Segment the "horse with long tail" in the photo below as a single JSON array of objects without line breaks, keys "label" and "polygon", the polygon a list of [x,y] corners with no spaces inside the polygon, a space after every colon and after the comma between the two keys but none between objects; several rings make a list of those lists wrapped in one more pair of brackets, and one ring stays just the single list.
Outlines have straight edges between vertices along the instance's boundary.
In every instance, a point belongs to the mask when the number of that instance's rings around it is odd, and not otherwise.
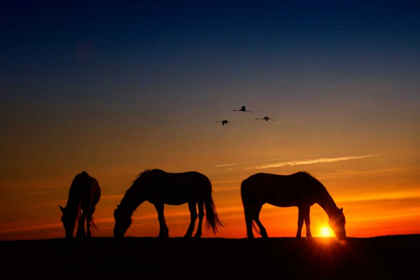
[{"label": "horse with long tail", "polygon": [[[310,207],[315,203],[319,204],[327,214],[329,218],[329,224],[338,239],[343,240],[346,238],[346,234],[345,225],[346,221],[343,212],[343,208],[339,209],[333,199],[325,188],[316,178],[305,172],[300,172],[289,175],[279,175],[263,173],[254,174],[243,181],[241,185],[241,194],[244,210],[248,239],[254,238],[253,229],[261,234],[262,238],[268,238],[267,232],[259,219],[259,215],[263,205],[266,203],[279,207],[287,207],[294,206],[298,207],[298,226],[296,238],[301,238],[301,233],[304,221],[306,228],[306,235],[307,239],[312,238],[310,227]],[[259,226],[259,232],[254,223],[254,222]]]},{"label": "horse with long tail", "polygon": [[85,224],[86,221],[87,237],[91,237],[91,226],[96,229],[96,227],[92,216],[95,211],[95,208],[100,199],[101,194],[101,190],[97,180],[84,171],[75,176],[70,187],[68,200],[66,207],[59,206],[62,212],[62,218],[61,218],[65,231],[65,235],[67,239],[73,238],[73,234],[77,221],[78,223],[76,238],[81,238],[86,237]]},{"label": "horse with long tail", "polygon": [[[114,232],[114,237],[123,237],[132,222],[132,215],[134,210],[145,201],[152,203],[155,207],[158,214],[158,219],[160,228],[158,237],[162,238],[169,237],[169,231],[165,221],[164,212],[164,205],[181,205],[187,203],[189,208],[191,221],[187,231],[184,237],[189,238],[192,236],[197,218],[199,219],[198,228],[194,237],[199,239],[202,234],[202,224],[205,212],[207,227],[212,229],[215,235],[220,227],[224,227],[223,222],[219,219],[214,202],[212,198],[212,186],[210,180],[203,174],[196,172],[170,173],[157,169],[147,169],[139,175],[132,185],[126,192],[121,202],[114,211],[114,217],[115,221]],[[198,216],[197,214],[197,204],[198,206]]]}]

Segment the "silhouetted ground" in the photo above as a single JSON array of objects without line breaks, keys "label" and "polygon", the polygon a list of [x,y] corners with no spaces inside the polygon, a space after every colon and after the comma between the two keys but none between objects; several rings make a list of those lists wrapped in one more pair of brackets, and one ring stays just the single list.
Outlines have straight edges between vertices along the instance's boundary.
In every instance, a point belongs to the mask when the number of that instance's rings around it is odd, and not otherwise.
[{"label": "silhouetted ground", "polygon": [[0,241],[2,275],[9,279],[187,279],[363,279],[420,279],[420,265],[418,261],[420,250],[420,235],[401,235],[370,238],[349,238],[345,245],[333,239],[326,240],[319,238],[309,241],[305,239],[297,240],[293,238],[272,238],[265,240],[206,238],[200,240],[175,238],[161,240],[156,238],[126,238],[122,239],[106,238],[93,238],[89,240],[75,240],[68,242],[63,239],[20,241]]}]

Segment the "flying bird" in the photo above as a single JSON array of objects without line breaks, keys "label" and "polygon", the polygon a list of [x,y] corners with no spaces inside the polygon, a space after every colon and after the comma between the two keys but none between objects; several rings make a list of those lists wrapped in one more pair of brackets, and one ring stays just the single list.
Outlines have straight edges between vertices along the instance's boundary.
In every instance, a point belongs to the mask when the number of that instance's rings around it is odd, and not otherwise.
[{"label": "flying bird", "polygon": [[272,119],[266,116],[262,118],[256,118],[256,120],[265,120],[266,121],[270,120],[277,121],[274,119]]},{"label": "flying bird", "polygon": [[223,126],[228,124],[229,123],[233,123],[228,121],[229,120],[221,120],[223,121],[218,121],[215,123],[222,123]]},{"label": "flying bird", "polygon": [[249,112],[253,112],[251,111],[246,110],[246,107],[244,106],[242,106],[240,110],[236,110],[234,109],[233,111]]}]

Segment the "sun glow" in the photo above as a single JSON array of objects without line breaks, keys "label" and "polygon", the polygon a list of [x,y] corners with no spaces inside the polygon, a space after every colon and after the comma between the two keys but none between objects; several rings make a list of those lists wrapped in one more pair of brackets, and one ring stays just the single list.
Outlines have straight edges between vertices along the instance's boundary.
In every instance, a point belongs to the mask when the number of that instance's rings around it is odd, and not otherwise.
[{"label": "sun glow", "polygon": [[331,229],[327,227],[322,227],[320,230],[320,236],[323,237],[332,237],[333,235]]}]

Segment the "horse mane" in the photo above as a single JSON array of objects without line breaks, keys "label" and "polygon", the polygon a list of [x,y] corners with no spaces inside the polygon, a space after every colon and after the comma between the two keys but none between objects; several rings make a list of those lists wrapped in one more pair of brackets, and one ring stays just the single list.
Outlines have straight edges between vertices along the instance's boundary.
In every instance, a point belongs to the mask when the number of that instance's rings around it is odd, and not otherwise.
[{"label": "horse mane", "polygon": [[164,172],[163,170],[157,169],[146,169],[138,175],[136,179],[132,182],[132,186],[124,192],[126,193],[132,188],[140,182],[140,180],[144,179],[145,178],[153,172],[153,173],[158,172]]},{"label": "horse mane", "polygon": [[[318,184],[318,185],[324,194],[325,196],[329,197],[332,201],[334,205],[337,209],[337,211],[341,213],[335,203],[335,202],[329,193],[326,187],[316,178],[309,173],[305,171],[300,171],[296,174],[304,174],[308,176],[310,176],[311,179],[316,181]],[[343,214],[344,222],[345,224],[346,222],[345,217]]]},{"label": "horse mane", "polygon": [[317,179],[308,172],[304,171],[300,171],[295,174],[300,174],[309,176],[311,179],[316,181],[317,182],[326,190],[325,186]]}]

